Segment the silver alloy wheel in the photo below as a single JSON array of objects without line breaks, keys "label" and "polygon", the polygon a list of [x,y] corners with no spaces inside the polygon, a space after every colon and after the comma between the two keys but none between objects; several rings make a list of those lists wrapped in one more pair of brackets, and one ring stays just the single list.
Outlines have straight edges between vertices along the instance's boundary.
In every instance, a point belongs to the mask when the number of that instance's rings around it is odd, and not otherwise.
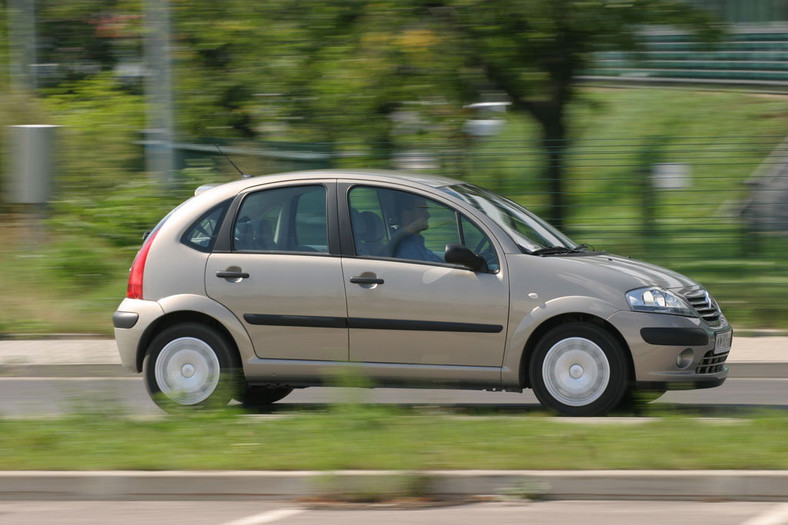
[{"label": "silver alloy wheel", "polygon": [[204,341],[191,337],[181,337],[171,341],[163,347],[156,360],[154,373],[156,382],[163,394],[177,403],[184,405],[195,405],[207,399],[215,390],[219,382],[221,367],[217,356],[211,346]]},{"label": "silver alloy wheel", "polygon": [[570,337],[559,341],[548,350],[544,359],[542,369],[542,375],[546,389],[554,399],[567,406],[585,406],[597,400],[606,390],[611,375],[609,362],[604,352],[599,345],[588,339],[580,337]]}]

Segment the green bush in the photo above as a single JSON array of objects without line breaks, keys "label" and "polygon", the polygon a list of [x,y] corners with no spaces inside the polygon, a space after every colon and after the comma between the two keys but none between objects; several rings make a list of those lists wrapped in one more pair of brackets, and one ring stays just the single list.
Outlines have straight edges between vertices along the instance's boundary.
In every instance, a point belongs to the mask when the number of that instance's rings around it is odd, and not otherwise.
[{"label": "green bush", "polygon": [[94,240],[89,242],[83,237],[65,237],[55,241],[47,251],[47,256],[51,263],[51,267],[58,278],[79,286],[89,286],[97,282],[104,282],[114,276],[118,271],[113,261],[114,251],[102,243]]},{"label": "green bush", "polygon": [[54,230],[72,238],[80,238],[87,242],[93,239],[99,239],[118,248],[132,248],[140,245],[142,234],[150,230],[173,208],[193,194],[195,188],[209,182],[217,182],[217,176],[213,170],[207,167],[196,167],[183,170],[174,186],[166,187],[151,178],[137,178],[127,182],[122,182],[105,192],[95,195],[69,195],[54,203],[54,213],[50,222]]}]

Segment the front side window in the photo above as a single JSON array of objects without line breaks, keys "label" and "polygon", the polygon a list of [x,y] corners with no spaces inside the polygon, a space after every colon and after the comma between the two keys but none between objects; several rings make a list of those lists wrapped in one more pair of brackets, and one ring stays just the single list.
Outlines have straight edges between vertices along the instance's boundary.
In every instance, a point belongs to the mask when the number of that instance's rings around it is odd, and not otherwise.
[{"label": "front side window", "polygon": [[440,189],[470,204],[493,220],[512,236],[516,243],[529,252],[535,252],[544,248],[559,247],[571,250],[579,246],[552,226],[516,203],[487,190],[468,184],[460,184]]},{"label": "front side window", "polygon": [[469,248],[475,253],[485,259],[489,270],[496,273],[500,267],[499,261],[494,248],[488,236],[482,232],[478,226],[463,216],[461,219],[461,224],[462,244]]},{"label": "front side window", "polygon": [[326,189],[322,186],[296,186],[261,191],[249,194],[244,199],[239,209],[234,227],[234,235],[233,250],[238,251],[279,251],[328,253],[326,206]]},{"label": "front side window", "polygon": [[461,243],[472,249],[477,248],[488,250],[488,267],[495,272],[498,267],[497,258],[488,238],[476,225],[453,209],[436,201],[413,193],[381,188],[357,186],[350,190],[349,199],[352,227],[356,254],[360,256],[375,256],[436,263],[445,263],[444,255],[446,244]]}]

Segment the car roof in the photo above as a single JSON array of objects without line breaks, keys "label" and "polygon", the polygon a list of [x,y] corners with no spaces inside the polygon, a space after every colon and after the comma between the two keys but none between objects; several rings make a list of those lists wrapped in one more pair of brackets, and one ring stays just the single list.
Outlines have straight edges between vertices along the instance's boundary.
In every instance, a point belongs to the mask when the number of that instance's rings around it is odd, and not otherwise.
[{"label": "car roof", "polygon": [[436,188],[463,183],[461,181],[444,176],[389,170],[322,170],[323,173],[337,174],[343,178],[361,180],[368,180],[371,178],[387,179],[393,181],[405,181],[424,185]]},{"label": "car roof", "polygon": [[316,179],[341,179],[362,181],[391,182],[404,182],[436,188],[463,183],[461,181],[447,177],[390,170],[333,169],[324,169],[321,170],[296,171],[250,177],[223,184],[202,186],[194,193],[197,195],[211,189],[217,189],[221,188],[226,191],[235,192],[259,185],[274,182],[280,182]]}]

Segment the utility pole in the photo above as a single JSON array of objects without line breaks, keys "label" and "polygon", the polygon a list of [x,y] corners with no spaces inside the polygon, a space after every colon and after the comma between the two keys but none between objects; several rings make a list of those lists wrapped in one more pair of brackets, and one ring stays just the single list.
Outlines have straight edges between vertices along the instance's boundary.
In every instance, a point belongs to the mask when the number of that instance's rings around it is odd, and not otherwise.
[{"label": "utility pole", "polygon": [[146,107],[145,154],[147,172],[158,179],[164,186],[171,186],[175,181],[175,167],[173,146],[174,138],[171,50],[170,10],[168,0],[144,0],[145,35],[145,56],[146,70],[145,85]]}]

